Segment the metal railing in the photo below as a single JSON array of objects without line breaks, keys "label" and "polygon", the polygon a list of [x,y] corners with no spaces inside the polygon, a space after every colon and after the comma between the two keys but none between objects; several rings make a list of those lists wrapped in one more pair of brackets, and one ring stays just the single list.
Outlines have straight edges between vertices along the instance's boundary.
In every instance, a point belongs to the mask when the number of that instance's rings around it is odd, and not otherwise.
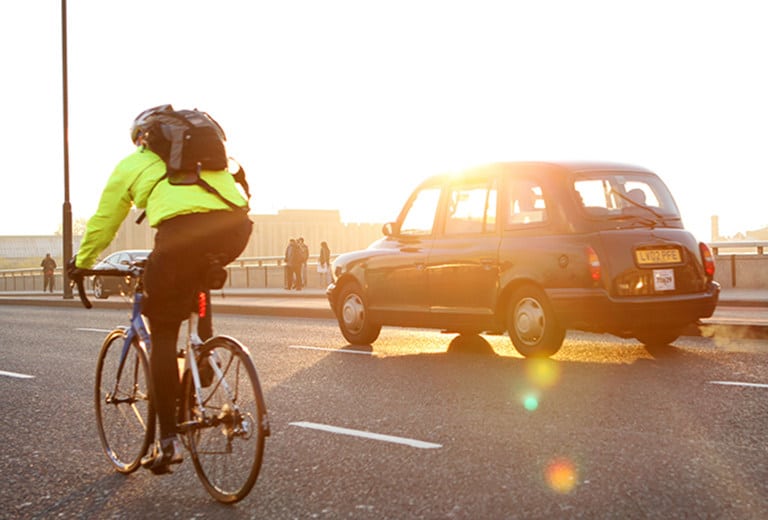
[{"label": "metal railing", "polygon": [[[285,265],[284,256],[266,256],[262,257],[239,257],[227,266],[229,275],[227,284],[230,288],[234,287],[243,288],[280,288],[284,287]],[[38,267],[31,268],[20,268],[0,270],[0,292],[43,291],[43,278],[42,269]],[[324,277],[317,271],[317,267],[319,255],[310,255],[307,263],[308,287],[324,288]],[[63,283],[63,267],[58,267],[55,271],[55,287],[60,291]],[[331,261],[337,256],[332,254]]]},{"label": "metal railing", "polygon": [[715,278],[726,288],[748,288],[768,289],[768,256],[765,251],[768,247],[768,241],[720,241],[709,243],[715,258],[716,267]]},{"label": "metal railing", "polygon": [[[768,241],[717,241],[709,244],[716,259],[716,279],[726,286],[764,288],[768,287],[768,253]],[[284,256],[265,256],[261,257],[239,257],[227,267],[229,272],[228,283],[229,287],[258,288],[275,288],[284,286]],[[43,275],[40,267],[0,270],[0,291],[41,291],[43,287]],[[310,255],[307,268],[308,274],[308,286],[313,287],[323,287],[322,277],[316,270],[318,255]],[[62,268],[57,268],[55,286],[60,289],[62,281]]]},{"label": "metal railing", "polygon": [[768,241],[721,241],[717,242],[713,242],[709,244],[715,256],[725,254],[723,251],[728,251],[732,254],[755,254],[763,256],[768,245]]}]

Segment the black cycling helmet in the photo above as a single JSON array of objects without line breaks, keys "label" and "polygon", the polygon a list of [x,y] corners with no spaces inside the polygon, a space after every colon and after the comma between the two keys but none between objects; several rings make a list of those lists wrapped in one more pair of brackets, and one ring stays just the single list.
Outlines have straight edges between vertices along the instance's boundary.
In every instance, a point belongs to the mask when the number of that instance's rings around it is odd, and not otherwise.
[{"label": "black cycling helmet", "polygon": [[171,104],[166,104],[143,110],[134,120],[131,126],[131,139],[134,144],[138,145],[138,138],[147,132],[154,122],[153,120],[156,115],[163,112],[173,112],[173,108]]}]

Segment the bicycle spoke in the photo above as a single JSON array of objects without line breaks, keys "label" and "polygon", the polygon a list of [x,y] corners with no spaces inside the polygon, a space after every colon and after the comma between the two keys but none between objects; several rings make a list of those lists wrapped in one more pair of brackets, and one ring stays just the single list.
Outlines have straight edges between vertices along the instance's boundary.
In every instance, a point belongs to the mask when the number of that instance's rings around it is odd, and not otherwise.
[{"label": "bicycle spoke", "polygon": [[134,404],[132,404],[131,409],[133,412],[138,424],[141,426],[141,431],[146,431],[147,427],[147,426],[139,408]]}]

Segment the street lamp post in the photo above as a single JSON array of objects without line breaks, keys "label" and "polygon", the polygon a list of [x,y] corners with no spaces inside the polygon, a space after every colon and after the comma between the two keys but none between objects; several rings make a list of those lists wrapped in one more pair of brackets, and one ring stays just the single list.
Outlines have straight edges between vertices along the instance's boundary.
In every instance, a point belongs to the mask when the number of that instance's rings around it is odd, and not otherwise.
[{"label": "street lamp post", "polygon": [[66,0],[61,0],[62,48],[63,112],[64,184],[64,200],[62,212],[63,244],[63,263],[65,267],[63,271],[63,299],[73,299],[73,293],[66,270],[66,264],[72,256],[72,214],[69,193],[69,162],[68,139],[68,87],[67,64],[67,31]]}]

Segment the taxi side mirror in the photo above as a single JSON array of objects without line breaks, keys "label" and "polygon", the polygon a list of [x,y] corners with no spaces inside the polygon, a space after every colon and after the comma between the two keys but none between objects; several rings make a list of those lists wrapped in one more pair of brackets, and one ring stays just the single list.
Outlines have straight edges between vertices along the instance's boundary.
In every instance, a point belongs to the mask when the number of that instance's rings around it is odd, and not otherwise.
[{"label": "taxi side mirror", "polygon": [[384,224],[382,228],[382,232],[385,236],[389,237],[394,236],[399,232],[397,223],[393,222],[389,222]]}]

